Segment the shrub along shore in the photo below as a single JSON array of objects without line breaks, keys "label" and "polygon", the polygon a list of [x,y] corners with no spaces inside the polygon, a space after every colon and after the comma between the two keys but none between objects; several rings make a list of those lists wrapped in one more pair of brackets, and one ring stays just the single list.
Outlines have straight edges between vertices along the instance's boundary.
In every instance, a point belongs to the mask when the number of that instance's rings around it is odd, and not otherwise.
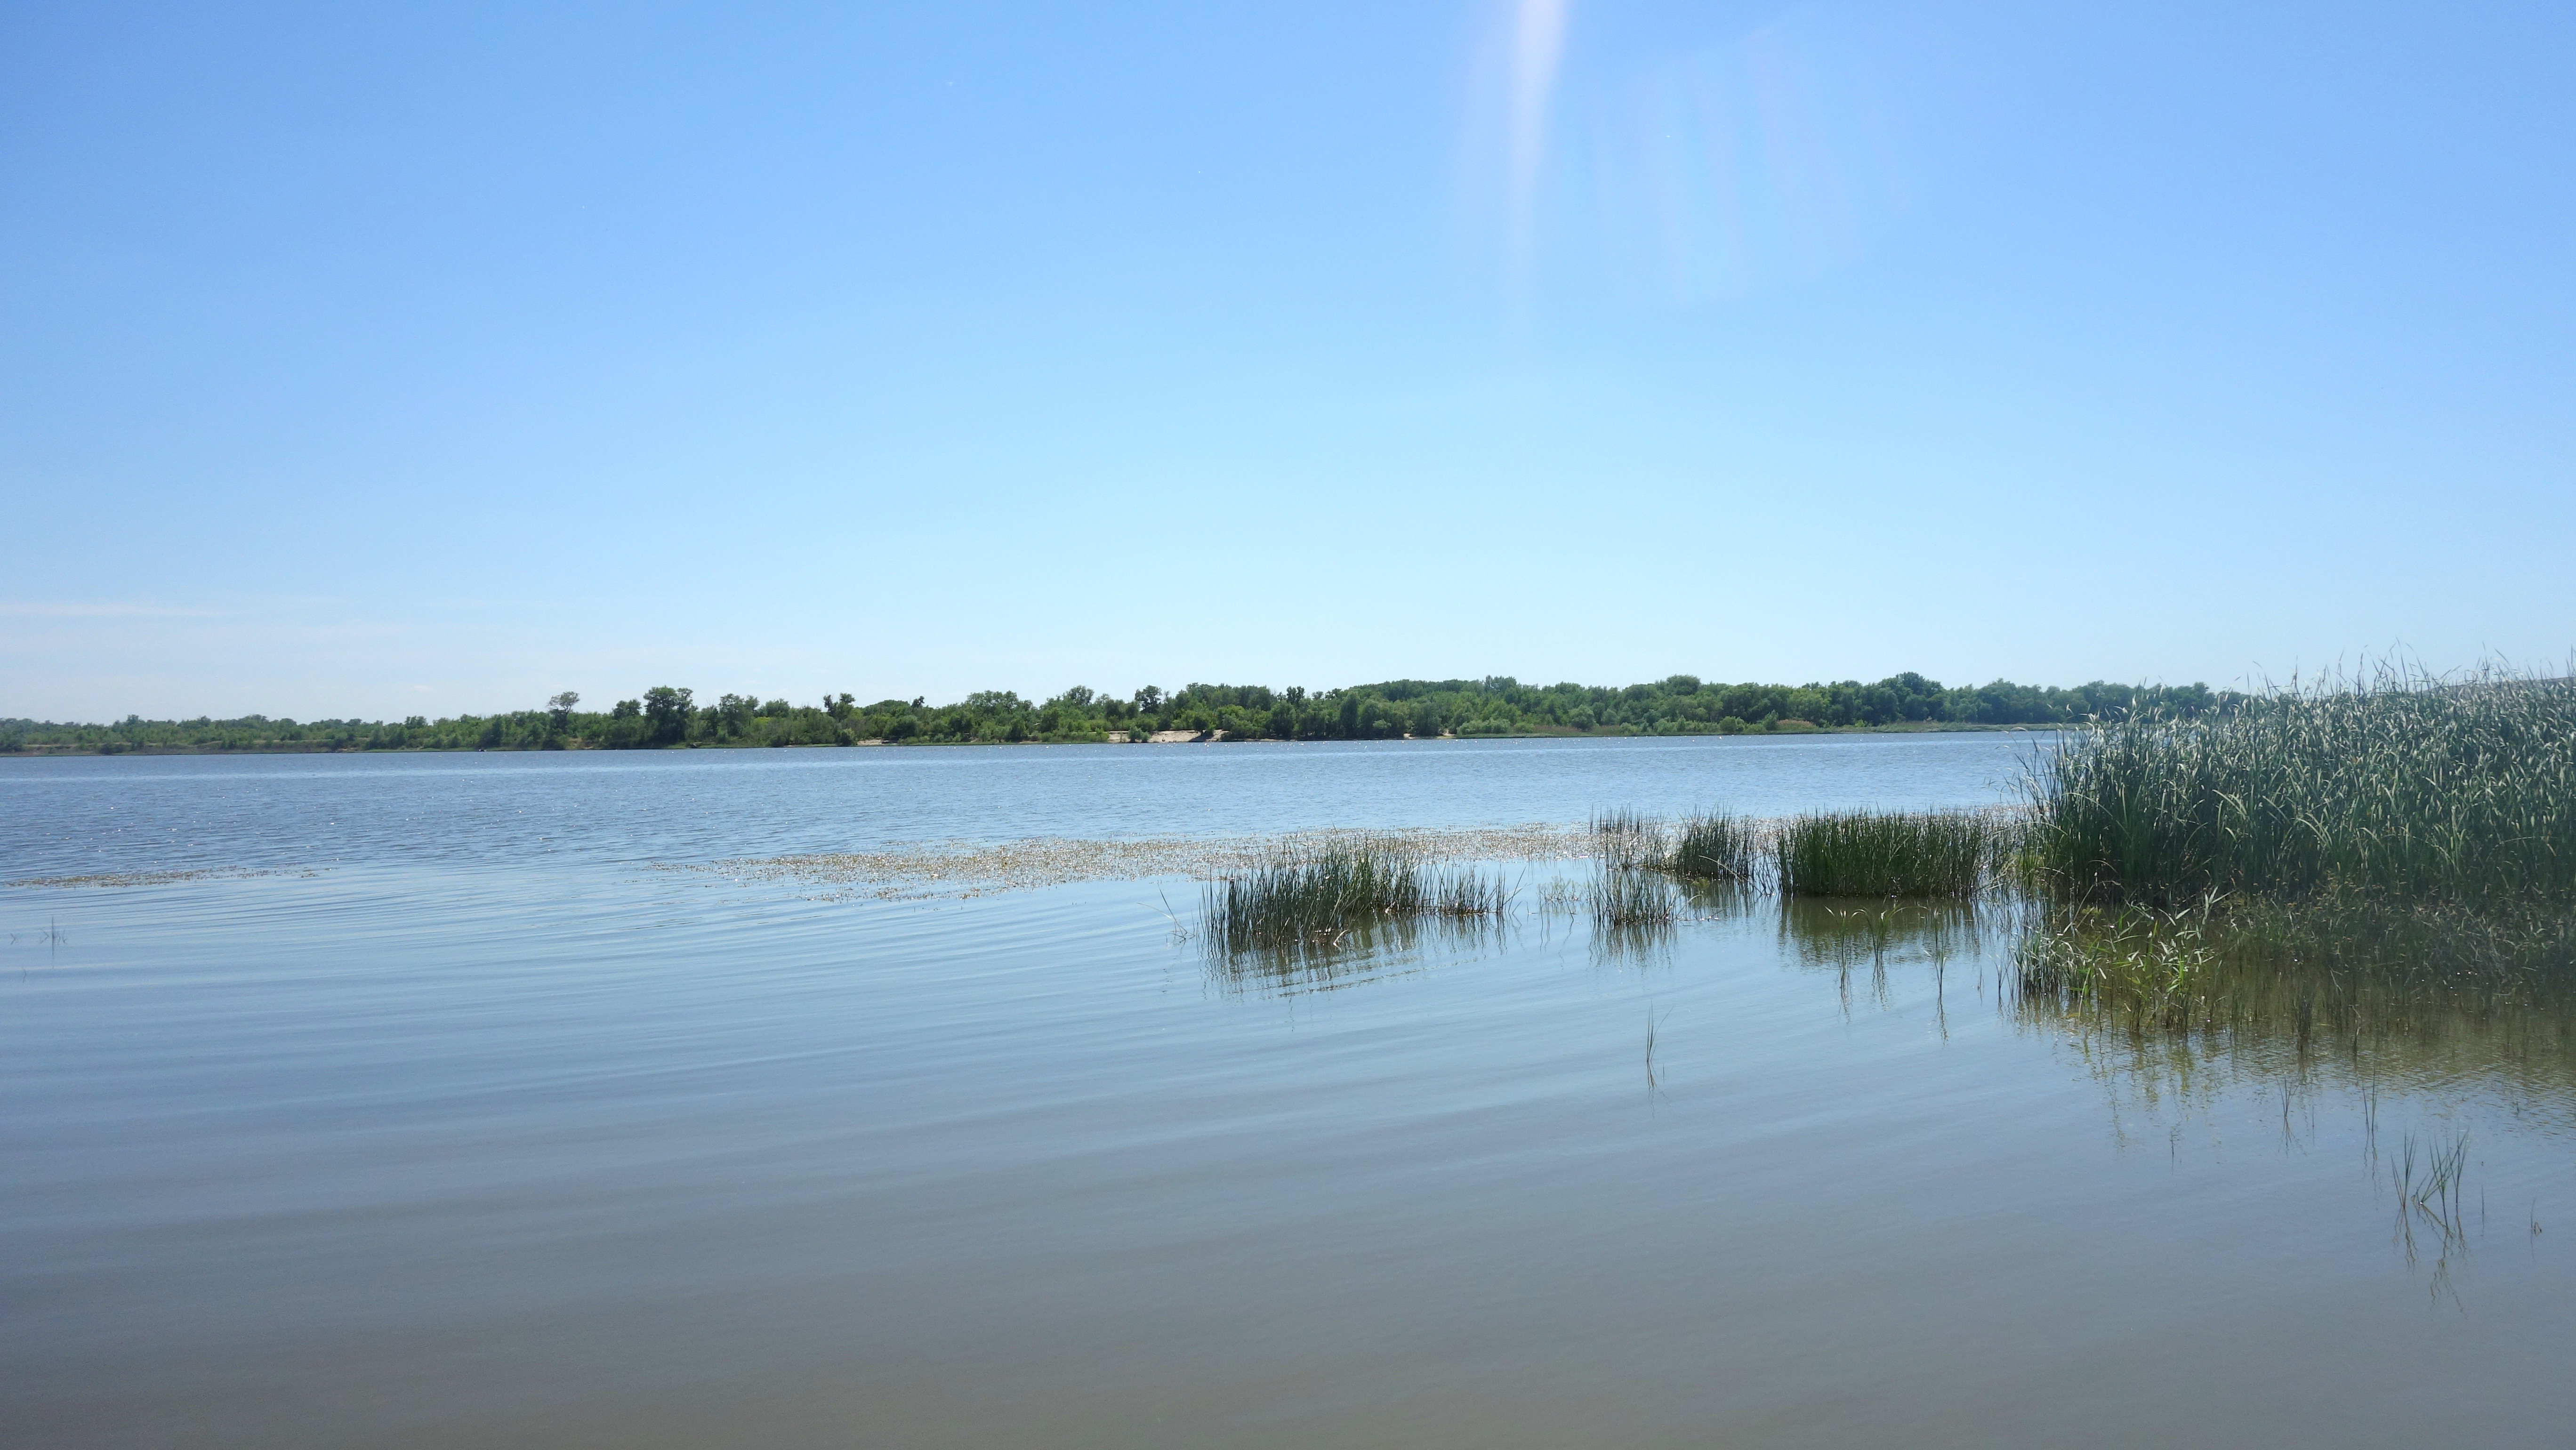
[{"label": "shrub along shore", "polygon": [[258,716],[84,724],[0,718],[0,754],[590,749],[1145,741],[1158,734],[1229,740],[1325,740],[1469,737],[1776,733],[1824,730],[1967,729],[2061,725],[2148,709],[2186,719],[2223,707],[2231,699],[2202,685],[2139,687],[2098,682],[2069,688],[1996,683],[1952,689],[1911,671],[1873,683],[1717,684],[1687,674],[1625,687],[1523,684],[1509,677],[1438,681],[1401,680],[1327,690],[1198,684],[1170,693],[1151,686],[1119,699],[1080,686],[1039,702],[1005,691],[978,692],[948,706],[893,699],[863,705],[846,692],[809,705],[730,692],[703,702],[692,689],[660,686],[597,711],[568,691],[536,709],[436,719],[299,721]]}]

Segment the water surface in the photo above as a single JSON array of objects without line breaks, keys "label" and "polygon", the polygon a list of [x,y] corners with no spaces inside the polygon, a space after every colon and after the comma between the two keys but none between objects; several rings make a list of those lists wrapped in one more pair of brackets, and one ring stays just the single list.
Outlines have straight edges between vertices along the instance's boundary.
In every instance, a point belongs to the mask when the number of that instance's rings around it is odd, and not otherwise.
[{"label": "water surface", "polygon": [[[1353,746],[41,761],[0,764],[0,878],[255,867],[267,874],[1,891],[0,1420],[12,1445],[1617,1445],[2565,1443],[2576,1327],[2576,1094],[2549,1037],[2449,1035],[2438,1053],[2122,1039],[2028,1012],[1999,991],[2010,923],[1864,922],[1859,908],[1715,897],[1668,939],[1596,940],[1580,921],[1523,912],[1500,933],[1418,933],[1306,975],[1230,970],[1173,935],[1151,882],[1095,882],[964,900],[837,899],[654,865],[905,841],[1579,820],[1596,807],[1980,804],[2010,788],[2016,742],[1977,736]],[[2471,1141],[2466,1232],[2448,1240],[2398,1218],[2386,1166],[2400,1139]]]}]

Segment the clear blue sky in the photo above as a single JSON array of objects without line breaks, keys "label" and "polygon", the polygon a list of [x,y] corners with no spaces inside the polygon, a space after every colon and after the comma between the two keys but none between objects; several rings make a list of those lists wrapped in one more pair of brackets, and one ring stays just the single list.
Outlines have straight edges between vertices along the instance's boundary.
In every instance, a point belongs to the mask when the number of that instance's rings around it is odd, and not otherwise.
[{"label": "clear blue sky", "polygon": [[647,685],[864,697],[1495,674],[1614,683],[1654,677],[2233,681],[2401,646],[2442,668],[2492,653],[2552,665],[2576,637],[2576,7],[2533,5],[1342,4],[826,7],[78,6],[12,0],[0,13],[0,715],[438,714],[630,695]]}]

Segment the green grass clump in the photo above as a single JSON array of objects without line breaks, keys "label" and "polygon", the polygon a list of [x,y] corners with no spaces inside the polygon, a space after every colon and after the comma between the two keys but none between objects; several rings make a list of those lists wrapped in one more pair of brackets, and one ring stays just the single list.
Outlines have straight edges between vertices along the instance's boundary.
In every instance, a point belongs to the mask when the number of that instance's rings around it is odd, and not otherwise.
[{"label": "green grass clump", "polygon": [[2474,904],[2523,900],[2576,901],[2576,681],[2532,679],[2489,671],[2464,680],[2442,680],[2391,668],[2367,678],[2238,699],[2218,713],[2186,719],[2150,711],[2073,732],[2033,763],[2028,789],[2034,811],[2029,857],[2041,879],[2075,899],[2170,904],[2218,894],[2258,893],[2284,898],[2337,894]]},{"label": "green grass clump", "polygon": [[1270,949],[1339,936],[1362,923],[1393,917],[1459,917],[1500,916],[1509,896],[1501,880],[1470,870],[1436,871],[1420,863],[1404,841],[1388,839],[1357,839],[1286,850],[1255,870],[1209,884],[1203,897],[1202,923],[1208,941],[1222,952]]},{"label": "green grass clump", "polygon": [[1788,896],[1872,897],[1964,897],[1976,894],[2007,845],[2010,832],[1993,816],[1966,812],[1885,813],[1860,811],[1815,813],[1794,818],[1781,826],[1775,844],[1781,893]]},{"label": "green grass clump", "polygon": [[1595,813],[1590,823],[1596,858],[1611,870],[1665,872],[1685,878],[1740,881],[1752,879],[1763,852],[1762,832],[1751,822],[1721,810],[1682,818],[1676,831],[1661,819],[1627,807]]},{"label": "green grass clump", "polygon": [[1738,881],[1751,880],[1762,856],[1763,842],[1753,823],[1721,810],[1684,819],[1678,840],[1669,853],[1669,870],[1691,879]]}]

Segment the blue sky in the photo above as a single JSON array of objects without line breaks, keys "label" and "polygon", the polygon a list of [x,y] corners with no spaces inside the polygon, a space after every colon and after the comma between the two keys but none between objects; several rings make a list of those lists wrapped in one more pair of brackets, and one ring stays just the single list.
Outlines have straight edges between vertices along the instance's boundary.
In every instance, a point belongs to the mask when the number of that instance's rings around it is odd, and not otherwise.
[{"label": "blue sky", "polygon": [[1478,3],[777,8],[0,6],[0,715],[440,714],[629,695],[648,685],[870,698],[1234,680],[1319,686],[1404,675],[1803,680],[1922,670],[1946,681],[2243,680],[2401,647],[2439,668],[2493,654],[2545,666],[2576,647],[2576,144],[2576,10],[2561,6]]}]

